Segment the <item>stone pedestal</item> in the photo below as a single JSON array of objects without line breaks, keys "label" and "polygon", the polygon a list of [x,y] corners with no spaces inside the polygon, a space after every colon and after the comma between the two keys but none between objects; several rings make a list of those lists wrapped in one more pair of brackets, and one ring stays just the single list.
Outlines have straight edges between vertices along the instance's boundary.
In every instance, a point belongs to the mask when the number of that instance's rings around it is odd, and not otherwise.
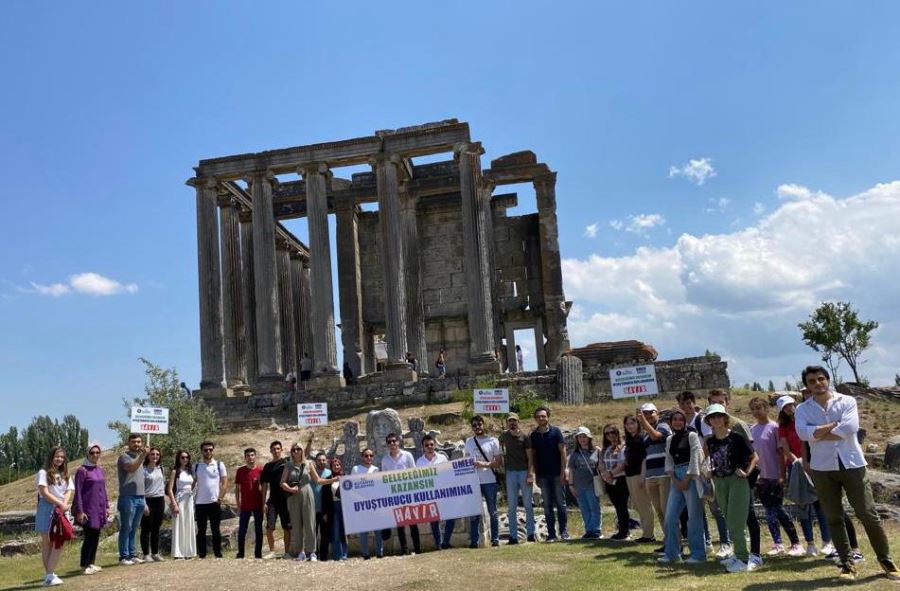
[{"label": "stone pedestal", "polygon": [[324,390],[329,391],[338,390],[345,387],[346,383],[344,379],[340,374],[320,373],[320,374],[312,376],[308,381],[304,382],[306,390]]}]

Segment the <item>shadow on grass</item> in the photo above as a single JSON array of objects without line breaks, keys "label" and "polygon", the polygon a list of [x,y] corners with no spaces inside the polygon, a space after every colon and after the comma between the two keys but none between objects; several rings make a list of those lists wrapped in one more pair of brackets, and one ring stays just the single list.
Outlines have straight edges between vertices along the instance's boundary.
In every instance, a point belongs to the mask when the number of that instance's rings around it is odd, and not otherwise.
[{"label": "shadow on grass", "polygon": [[742,591],[806,591],[830,588],[843,587],[851,587],[877,582],[880,578],[884,584],[884,589],[894,588],[890,582],[885,579],[883,575],[879,574],[871,574],[873,575],[859,578],[854,582],[848,582],[838,579],[836,575],[832,577],[824,577],[817,579],[811,579],[784,581],[775,583],[770,581],[750,584],[744,587]]}]

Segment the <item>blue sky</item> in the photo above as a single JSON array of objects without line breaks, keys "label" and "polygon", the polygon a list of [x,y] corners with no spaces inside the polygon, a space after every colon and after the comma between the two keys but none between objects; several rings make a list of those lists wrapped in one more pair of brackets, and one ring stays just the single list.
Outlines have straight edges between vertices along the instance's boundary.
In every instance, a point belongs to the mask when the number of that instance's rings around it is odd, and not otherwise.
[{"label": "blue sky", "polygon": [[[883,384],[900,368],[900,331],[895,320],[900,246],[896,239],[900,171],[900,46],[895,41],[900,7],[893,3],[777,2],[757,3],[686,2],[572,3],[552,9],[539,2],[360,4],[309,3],[163,2],[145,6],[98,3],[41,7],[19,1],[2,7],[6,28],[0,42],[4,92],[0,93],[0,170],[3,174],[0,264],[0,429],[26,425],[35,414],[77,414],[99,440],[111,440],[104,422],[122,416],[121,397],[140,393],[144,381],[138,356],[178,369],[189,384],[199,382],[194,193],[183,184],[201,158],[366,135],[376,130],[454,117],[467,121],[491,158],[529,148],[559,173],[557,203],[568,296],[577,302],[570,325],[575,343],[637,337],[655,344],[664,359],[717,350],[729,359],[734,382],[788,378],[814,356],[800,343],[795,326],[820,299],[848,298],[882,324],[866,373]],[[534,203],[526,187],[520,192],[523,213]],[[305,238],[302,223],[290,227]]]}]

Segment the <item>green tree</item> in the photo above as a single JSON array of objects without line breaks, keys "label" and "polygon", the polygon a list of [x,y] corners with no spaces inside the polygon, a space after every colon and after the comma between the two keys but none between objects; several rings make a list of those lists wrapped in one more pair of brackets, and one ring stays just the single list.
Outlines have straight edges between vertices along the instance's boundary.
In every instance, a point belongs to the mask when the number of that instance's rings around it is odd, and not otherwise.
[{"label": "green tree", "polygon": [[757,391],[762,391],[762,385],[757,382],[753,382],[752,387],[751,385],[751,390],[754,391],[759,392]]},{"label": "green tree", "polygon": [[900,374],[895,374],[895,385],[896,387],[900,387]]},{"label": "green tree", "polygon": [[875,321],[864,321],[859,318],[858,312],[854,310],[849,302],[823,302],[810,316],[809,320],[798,325],[802,332],[802,338],[807,345],[822,354],[823,361],[828,364],[836,380],[836,371],[841,359],[846,361],[853,373],[855,382],[861,382],[857,367],[863,362],[861,356],[871,343],[871,333],[880,325]]},{"label": "green tree", "polygon": [[774,392],[775,390],[775,388],[773,380],[770,379],[768,383],[768,388],[766,389],[770,392]]},{"label": "green tree", "polygon": [[88,433],[87,429],[82,427],[79,420],[73,415],[65,415],[62,421],[59,425],[60,445],[65,449],[68,456],[71,459],[82,457],[85,454],[88,443]]},{"label": "green tree", "polygon": [[42,467],[52,447],[60,445],[61,440],[59,424],[47,415],[35,417],[22,434],[21,446],[23,451],[22,464],[22,470],[36,470]]},{"label": "green tree", "polygon": [[151,444],[161,450],[164,463],[169,464],[176,450],[185,449],[196,455],[201,442],[213,436],[217,430],[215,413],[201,399],[190,397],[186,391],[180,387],[180,381],[176,369],[164,369],[143,358],[139,358],[146,374],[144,395],[123,400],[129,422],[113,421],[108,423],[108,427],[118,433],[124,446],[130,431],[131,408],[135,406],[169,408],[169,433],[165,435],[153,435]]},{"label": "green tree", "polygon": [[788,381],[785,382],[785,388],[783,388],[787,391],[792,391],[793,389],[793,385]]}]

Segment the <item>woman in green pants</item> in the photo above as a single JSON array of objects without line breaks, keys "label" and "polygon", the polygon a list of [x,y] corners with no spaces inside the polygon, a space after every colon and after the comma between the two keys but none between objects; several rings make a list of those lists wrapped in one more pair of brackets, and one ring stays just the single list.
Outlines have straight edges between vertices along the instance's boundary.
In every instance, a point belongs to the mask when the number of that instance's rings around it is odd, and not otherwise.
[{"label": "woman in green pants", "polygon": [[710,470],[714,480],[716,501],[724,513],[730,536],[733,543],[734,557],[722,561],[727,571],[732,573],[753,570],[753,566],[748,565],[749,553],[746,541],[746,525],[751,492],[747,477],[754,468],[758,460],[756,453],[743,437],[730,429],[730,418],[724,406],[719,404],[712,404],[706,410],[704,419],[713,430],[713,435],[707,439],[706,444],[710,461]]}]

